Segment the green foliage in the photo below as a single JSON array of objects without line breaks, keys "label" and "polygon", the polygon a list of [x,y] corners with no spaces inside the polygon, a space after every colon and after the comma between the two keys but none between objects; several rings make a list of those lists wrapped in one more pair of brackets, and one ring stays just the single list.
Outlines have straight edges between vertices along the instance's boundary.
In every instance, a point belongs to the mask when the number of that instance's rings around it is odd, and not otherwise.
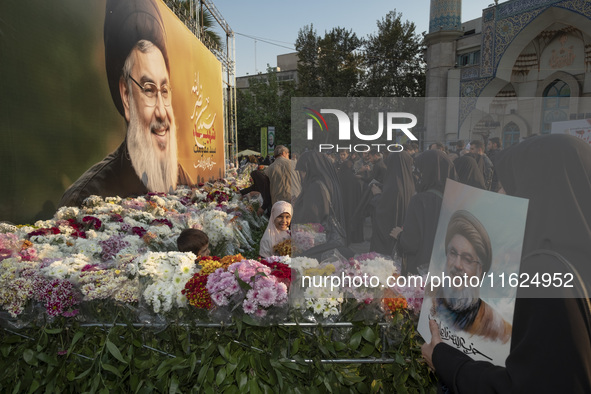
[{"label": "green foliage", "polygon": [[260,150],[260,132],[262,127],[275,126],[276,145],[281,144],[288,145],[291,140],[291,98],[294,94],[294,84],[290,82],[279,82],[275,70],[269,68],[267,74],[249,78],[249,90],[239,90],[237,94],[238,145],[240,150],[247,149]]},{"label": "green foliage", "polygon": [[357,96],[376,97],[422,97],[425,92],[425,66],[422,57],[422,37],[415,32],[416,28],[413,22],[402,21],[402,14],[392,11],[376,23],[378,31],[364,39],[358,38],[354,32],[340,27],[333,28],[322,36],[318,35],[311,24],[300,29],[296,43],[299,61],[298,66],[299,81],[297,94],[304,97],[353,97]]},{"label": "green foliage", "polygon": [[383,18],[377,22],[378,32],[374,35],[369,35],[364,45],[364,67],[365,71],[361,88],[362,95],[370,97],[420,97],[425,95],[425,66],[422,56],[422,38],[416,34],[414,22],[402,21],[402,14],[391,11]]},{"label": "green foliage", "polygon": [[296,43],[299,61],[298,66],[299,81],[298,90],[298,96],[314,96],[339,97],[354,96],[356,91],[361,73],[362,57],[360,51],[362,42],[352,30],[337,27],[328,32],[322,37],[317,35],[311,24],[300,30]]},{"label": "green foliage", "polygon": [[[434,378],[420,358],[419,340],[410,319],[398,314],[389,325],[355,323],[348,327],[308,326],[258,326],[239,319],[229,326],[211,327],[170,325],[163,329],[127,325],[82,327],[79,323],[67,326],[62,319],[44,327],[29,328],[17,331],[0,330],[0,392],[67,392],[114,393],[191,392],[268,393],[349,392],[369,393],[374,392],[435,392]],[[324,360],[353,358],[388,359],[389,363],[331,363]]]}]

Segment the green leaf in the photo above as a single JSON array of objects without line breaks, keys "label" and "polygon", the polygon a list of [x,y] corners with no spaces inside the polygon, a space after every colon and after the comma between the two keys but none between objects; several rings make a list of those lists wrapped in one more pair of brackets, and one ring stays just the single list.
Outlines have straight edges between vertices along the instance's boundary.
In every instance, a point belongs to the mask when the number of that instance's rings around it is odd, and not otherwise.
[{"label": "green leaf", "polygon": [[39,382],[36,380],[34,380],[31,385],[28,393],[31,394],[35,392],[40,386]]},{"label": "green leaf", "polygon": [[214,380],[214,369],[209,367],[206,373],[206,379],[208,383],[212,384]]},{"label": "green leaf", "polygon": [[399,353],[396,353],[395,355],[395,359],[396,363],[401,364],[399,365],[404,365],[405,363],[404,357]]},{"label": "green leaf", "polygon": [[114,374],[118,377],[121,378],[121,374],[119,370],[114,366],[109,364],[103,363],[105,364],[101,364],[101,367],[107,371],[108,371]]},{"label": "green leaf", "polygon": [[351,339],[349,343],[349,346],[351,350],[356,350],[358,347],[361,341],[362,337],[361,332],[355,332],[351,337]]},{"label": "green leaf", "polygon": [[199,373],[197,377],[197,384],[199,385],[203,385],[206,375],[207,371],[209,370],[210,364],[202,364],[201,369],[200,367]]},{"label": "green leaf", "polygon": [[30,365],[37,365],[37,361],[35,357],[35,352],[31,349],[26,349],[23,353],[23,358],[26,363]]},{"label": "green leaf", "polygon": [[293,343],[291,350],[292,350],[292,354],[297,354],[297,353],[299,349],[300,342],[300,338],[296,338]]},{"label": "green leaf", "polygon": [[38,359],[52,366],[56,366],[59,365],[56,359],[51,357],[45,353],[39,353],[36,355],[37,359]]},{"label": "green leaf", "polygon": [[63,330],[63,328],[57,328],[53,329],[45,328],[45,332],[49,334],[57,334],[62,332]]},{"label": "green leaf", "polygon": [[85,371],[77,376],[76,375],[75,380],[77,380],[81,379],[85,377],[89,374],[92,369],[92,367],[91,367]]},{"label": "green leaf", "polygon": [[170,385],[169,390],[169,394],[174,394],[178,391],[179,385],[178,379],[176,375],[174,373],[172,376]]},{"label": "green leaf", "polygon": [[125,364],[127,364],[127,362],[122,356],[119,350],[116,345],[111,342],[111,341],[107,339],[106,346],[109,351],[116,359]]},{"label": "green leaf", "polygon": [[84,333],[80,331],[76,332],[73,338],[67,353],[67,356],[69,356],[75,345],[84,335]]},{"label": "green leaf", "polygon": [[245,390],[248,383],[248,379],[246,374],[245,373],[241,373],[238,379],[238,388],[240,392],[244,392],[247,390]]},{"label": "green leaf", "polygon": [[195,353],[191,353],[190,358],[189,356],[190,367],[189,378],[191,378],[192,377],[198,363],[197,357]]},{"label": "green leaf", "polygon": [[93,380],[92,385],[90,391],[91,394],[96,392],[97,389],[101,379],[101,375],[99,375],[97,374]]},{"label": "green leaf", "polygon": [[237,367],[237,364],[233,363],[229,363],[226,365],[226,369],[227,375],[228,375],[232,374]]},{"label": "green leaf", "polygon": [[224,381],[226,377],[226,372],[225,368],[220,368],[218,371],[216,378],[216,384],[219,386],[221,386]]},{"label": "green leaf", "polygon": [[367,357],[373,353],[375,349],[374,345],[369,344],[365,344],[359,354],[360,357]]},{"label": "green leaf", "polygon": [[374,343],[375,339],[376,341],[376,337],[375,333],[370,326],[365,326],[361,332],[361,334],[365,340],[366,340],[371,343]]},{"label": "green leaf", "polygon": [[261,393],[261,391],[258,384],[257,379],[250,379],[249,382],[249,390],[250,394],[256,394]]}]

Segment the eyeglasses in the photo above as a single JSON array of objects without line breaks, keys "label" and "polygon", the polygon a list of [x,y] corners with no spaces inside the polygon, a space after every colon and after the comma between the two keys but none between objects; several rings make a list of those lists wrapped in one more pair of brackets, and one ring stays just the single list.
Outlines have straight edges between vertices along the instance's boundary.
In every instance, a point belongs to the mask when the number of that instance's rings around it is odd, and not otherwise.
[{"label": "eyeglasses", "polygon": [[472,257],[470,254],[464,253],[460,254],[452,247],[447,253],[447,257],[455,260],[458,257],[460,257],[461,261],[464,265],[471,266],[475,265],[476,264],[480,264],[480,262]]},{"label": "eyeglasses", "polygon": [[148,106],[152,107],[156,106],[158,97],[158,93],[159,91],[162,98],[163,104],[168,107],[171,104],[170,99],[171,88],[166,84],[162,85],[158,89],[157,85],[151,82],[146,82],[143,86],[134,79],[133,77],[129,76],[129,77],[141,90],[145,98],[145,102]]}]

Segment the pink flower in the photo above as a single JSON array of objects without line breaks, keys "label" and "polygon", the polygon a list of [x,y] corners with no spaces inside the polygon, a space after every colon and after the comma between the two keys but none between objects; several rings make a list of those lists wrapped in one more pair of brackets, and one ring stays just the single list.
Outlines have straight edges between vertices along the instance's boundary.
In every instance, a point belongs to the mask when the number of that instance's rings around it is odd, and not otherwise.
[{"label": "pink flower", "polygon": [[257,308],[255,303],[247,299],[243,302],[243,308],[245,313],[250,314],[252,314],[256,312]]},{"label": "pink flower", "polygon": [[224,306],[229,304],[229,300],[220,292],[213,294],[211,296],[212,301],[217,305],[220,306]]},{"label": "pink flower", "polygon": [[260,305],[264,307],[268,307],[272,305],[275,301],[277,297],[277,293],[276,292],[273,288],[269,287],[263,287],[258,293],[257,298],[256,298]]},{"label": "pink flower", "polygon": [[259,309],[255,312],[255,316],[259,317],[260,318],[265,317],[267,313],[268,312],[264,309]]}]

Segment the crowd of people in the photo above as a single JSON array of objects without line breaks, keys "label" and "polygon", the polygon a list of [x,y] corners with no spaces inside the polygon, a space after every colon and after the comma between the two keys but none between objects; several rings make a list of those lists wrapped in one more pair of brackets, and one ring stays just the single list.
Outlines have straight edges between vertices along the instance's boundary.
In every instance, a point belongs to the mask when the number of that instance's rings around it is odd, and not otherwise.
[{"label": "crowd of people", "polygon": [[[343,150],[328,153],[304,152],[300,157],[281,144],[276,147],[271,158],[244,157],[239,164],[241,168],[248,165],[257,167],[249,173],[253,184],[240,192],[245,196],[260,196],[262,203],[258,213],[270,216],[273,205],[282,200],[294,205],[294,223],[319,223],[326,229],[331,243],[308,253],[313,254],[335,247],[345,255],[351,255],[350,245],[370,242],[367,250],[391,256],[394,252],[405,255],[403,273],[419,273],[426,270],[429,260],[444,190],[446,179],[450,178],[481,189],[497,191],[499,186],[492,160],[500,150],[500,139],[490,138],[486,153],[482,140],[471,140],[467,149],[463,141],[457,141],[456,150],[448,150],[443,143],[432,143],[425,152],[419,152],[418,143],[405,144],[402,151],[389,154],[375,150],[360,153]],[[371,230],[365,225],[369,219]]]},{"label": "crowd of people", "polygon": [[[264,251],[270,239],[283,240],[287,235],[286,223],[321,223],[327,234],[327,242],[308,251],[306,255],[318,257],[327,251],[337,249],[344,257],[352,253],[349,247],[369,238],[369,250],[388,255],[396,253],[405,255],[402,274],[425,274],[430,261],[446,180],[451,179],[481,189],[529,199],[521,271],[532,275],[572,273],[576,283],[572,287],[547,290],[518,288],[512,325],[501,319],[488,304],[477,298],[472,319],[501,322],[499,332],[494,334],[506,341],[511,332],[510,352],[504,368],[485,361],[475,361],[463,352],[443,342],[435,319],[430,322],[432,341],[423,345],[423,357],[439,377],[440,391],[460,393],[485,392],[560,392],[591,393],[591,302],[589,296],[591,269],[588,260],[591,254],[591,147],[585,142],[569,135],[544,135],[531,137],[508,149],[501,149],[499,138],[489,138],[486,152],[482,141],[458,142],[455,150],[449,150],[441,143],[434,143],[421,153],[415,144],[404,145],[404,151],[385,155],[375,150],[361,154],[340,151],[332,153],[305,152],[296,160],[290,159],[286,147],[278,146],[275,152],[276,163],[261,171],[268,180],[268,188],[256,189],[272,196],[282,195],[283,201],[272,200],[274,204],[267,233],[284,235],[266,237]],[[487,249],[472,239],[486,238],[478,222],[466,212],[458,219],[468,231],[451,220],[449,226],[461,234],[450,238],[446,251],[450,269],[465,270],[468,265],[481,276],[486,267],[473,267],[488,261]],[[489,332],[489,325],[463,319],[460,323],[476,332]],[[363,234],[365,220],[371,221],[371,234]],[[439,303],[437,308],[449,308],[454,317],[453,305]],[[278,215],[289,216],[289,220],[278,220]],[[281,181],[274,181],[280,173]]]}]

